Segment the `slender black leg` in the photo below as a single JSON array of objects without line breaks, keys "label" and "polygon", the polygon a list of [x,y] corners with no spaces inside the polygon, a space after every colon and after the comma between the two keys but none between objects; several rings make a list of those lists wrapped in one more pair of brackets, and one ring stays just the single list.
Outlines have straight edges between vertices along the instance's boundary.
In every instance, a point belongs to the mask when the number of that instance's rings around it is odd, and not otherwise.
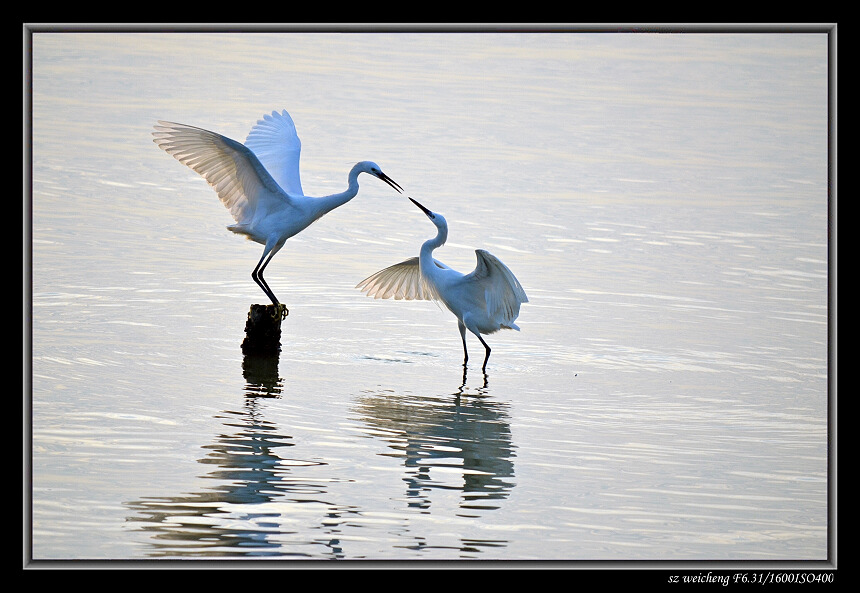
[{"label": "slender black leg", "polygon": [[463,360],[464,370],[468,360],[468,355],[466,341],[466,330],[465,326],[462,322],[458,322],[458,327],[461,337],[463,346],[464,354],[464,362]]},{"label": "slender black leg", "polygon": [[486,368],[489,357],[490,357],[491,349],[479,334],[478,337],[481,342],[484,346],[486,350],[486,353],[482,368],[482,370],[486,371]]},{"label": "slender black leg", "polygon": [[281,318],[285,319],[289,312],[288,309],[282,304],[278,300],[271,289],[266,282],[263,276],[263,272],[270,261],[280,248],[278,245],[269,251],[264,251],[263,255],[251,275],[254,280],[271,300]]},{"label": "slender black leg", "polygon": [[259,270],[258,277],[262,284],[265,285],[266,290],[272,301],[276,306],[280,304],[279,300],[278,300],[271,289],[268,285],[263,276],[263,272],[272,258],[275,252],[273,252]]},{"label": "slender black leg", "polygon": [[270,299],[275,306],[279,306],[279,302],[263,278],[262,273],[271,258],[274,254],[274,251],[268,253],[264,253],[251,275],[254,280],[258,285]]}]

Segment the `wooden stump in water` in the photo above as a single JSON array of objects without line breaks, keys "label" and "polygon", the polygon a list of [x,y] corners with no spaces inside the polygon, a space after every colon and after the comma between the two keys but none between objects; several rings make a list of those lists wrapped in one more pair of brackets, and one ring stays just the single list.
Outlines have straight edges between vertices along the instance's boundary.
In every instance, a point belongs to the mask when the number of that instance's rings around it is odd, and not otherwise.
[{"label": "wooden stump in water", "polygon": [[242,344],[242,351],[246,354],[280,352],[281,321],[289,313],[284,305],[266,305],[252,304],[249,310],[245,328],[246,336]]}]

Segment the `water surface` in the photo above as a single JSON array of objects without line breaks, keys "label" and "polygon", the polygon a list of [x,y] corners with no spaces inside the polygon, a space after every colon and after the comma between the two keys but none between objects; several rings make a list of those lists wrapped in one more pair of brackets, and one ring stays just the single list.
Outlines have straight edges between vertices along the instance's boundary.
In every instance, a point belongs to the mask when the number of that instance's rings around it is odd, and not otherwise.
[{"label": "water surface", "polygon": [[[823,34],[196,34],[38,32],[33,36],[32,219],[31,545],[35,560],[221,559],[528,560],[825,560],[828,554],[827,457],[828,366],[827,37]],[[455,318],[432,304],[368,299],[353,287],[372,272],[411,256],[436,231],[410,202],[373,178],[362,179],[360,196],[289,241],[267,270],[268,282],[290,309],[278,357],[244,358],[240,348],[248,306],[266,300],[249,276],[262,250],[225,230],[231,218],[206,183],[153,145],[150,133],[156,119],[178,120],[242,139],[259,116],[276,108],[289,110],[303,140],[303,186],[313,196],[341,191],[354,161],[372,159],[413,196],[449,219],[450,242],[435,255],[462,272],[475,266],[474,249],[483,247],[506,261],[530,295],[518,321],[523,331],[495,333],[486,375],[475,364],[464,371]]]}]

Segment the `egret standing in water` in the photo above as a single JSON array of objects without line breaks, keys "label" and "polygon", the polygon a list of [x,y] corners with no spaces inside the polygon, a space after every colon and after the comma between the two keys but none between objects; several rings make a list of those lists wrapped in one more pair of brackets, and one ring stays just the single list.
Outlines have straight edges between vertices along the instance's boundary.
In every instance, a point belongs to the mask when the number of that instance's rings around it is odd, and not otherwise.
[{"label": "egret standing in water", "polygon": [[464,368],[468,360],[466,341],[466,328],[482,342],[486,352],[482,368],[485,372],[491,350],[480,334],[491,334],[501,329],[520,329],[514,322],[518,316],[521,303],[527,303],[528,299],[521,285],[509,268],[493,255],[482,249],[476,250],[477,264],[475,270],[468,274],[463,274],[434,259],[432,252],[446,242],[448,233],[447,221],[440,214],[432,212],[410,197],[411,201],[422,210],[438,229],[436,237],[423,243],[419,257],[414,257],[384,269],[363,280],[355,287],[375,298],[385,298],[441,301],[457,318],[464,351]]},{"label": "egret standing in water", "polygon": [[216,192],[221,201],[229,210],[236,223],[227,227],[231,231],[263,245],[263,254],[251,276],[277,308],[282,306],[263,277],[263,271],[288,238],[292,237],[332,210],[346,203],[358,194],[358,174],[367,173],[380,179],[402,194],[402,188],[382,172],[379,166],[369,161],[358,162],[349,172],[347,190],[325,197],[304,196],[300,182],[299,165],[301,146],[293,121],[286,111],[265,116],[252,128],[244,144],[210,131],[178,123],[159,121],[153,133],[155,144],[202,176]]}]

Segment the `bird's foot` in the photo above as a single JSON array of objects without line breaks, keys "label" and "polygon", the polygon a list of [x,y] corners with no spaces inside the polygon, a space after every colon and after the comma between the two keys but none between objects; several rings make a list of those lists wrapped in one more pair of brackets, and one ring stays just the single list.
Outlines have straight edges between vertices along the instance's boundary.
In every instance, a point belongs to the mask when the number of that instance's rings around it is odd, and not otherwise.
[{"label": "bird's foot", "polygon": [[286,318],[289,313],[289,311],[284,304],[280,303],[273,303],[264,307],[269,316],[274,320],[282,320]]}]

